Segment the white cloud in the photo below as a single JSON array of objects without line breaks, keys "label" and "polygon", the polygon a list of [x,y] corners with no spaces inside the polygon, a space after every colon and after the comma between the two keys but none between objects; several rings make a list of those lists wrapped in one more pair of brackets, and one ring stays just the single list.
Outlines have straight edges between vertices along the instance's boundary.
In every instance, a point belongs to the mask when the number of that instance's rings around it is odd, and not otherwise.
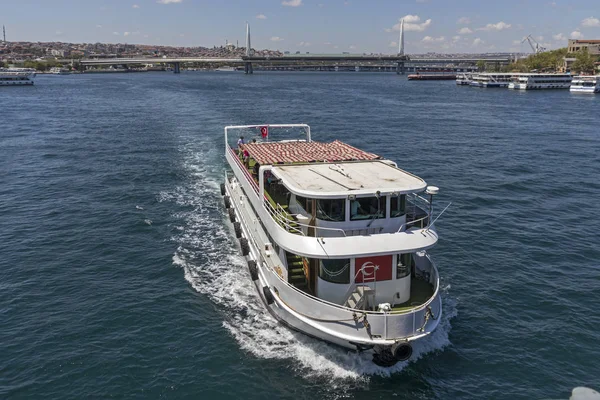
[{"label": "white cloud", "polygon": [[268,18],[263,14],[258,14],[257,16],[256,14],[256,19],[260,19],[264,20]]},{"label": "white cloud", "polygon": [[392,41],[389,43],[389,47],[390,47],[394,48],[398,46],[398,43],[394,41]]},{"label": "white cloud", "polygon": [[59,36],[62,35],[62,31],[58,30],[54,33]]},{"label": "white cloud", "polygon": [[505,30],[511,28],[512,24],[508,24],[502,21],[499,22],[494,24],[491,23],[486,25],[485,27],[479,28],[476,30],[485,31],[500,31]]},{"label": "white cloud", "polygon": [[284,40],[284,39],[277,36],[274,36],[269,39],[274,42],[279,42]]},{"label": "white cloud", "polygon": [[318,6],[320,8],[324,7],[324,4],[323,3],[319,3]]},{"label": "white cloud", "polygon": [[355,45],[351,45],[350,44],[349,49],[353,50],[357,48],[356,47]]},{"label": "white cloud", "polygon": [[307,47],[311,46],[311,43],[310,42],[306,42],[302,41],[298,43],[298,46],[303,47]]},{"label": "white cloud", "polygon": [[512,43],[514,45],[520,45],[522,42],[522,40],[513,40]]},{"label": "white cloud", "polygon": [[128,36],[132,33],[128,32],[125,32],[124,31],[123,36]]},{"label": "white cloud", "polygon": [[592,17],[590,17],[582,20],[581,25],[584,27],[600,27],[600,19]]},{"label": "white cloud", "polygon": [[301,6],[302,4],[302,0],[285,0],[280,3],[284,6],[295,7]]},{"label": "white cloud", "polygon": [[461,37],[462,36],[457,35],[452,37],[454,43],[455,43],[459,41],[460,41]]},{"label": "white cloud", "polygon": [[329,42],[325,42],[322,44],[326,45],[330,45],[333,43]]},{"label": "white cloud", "polygon": [[436,38],[429,36],[425,36],[422,40],[422,42],[427,43],[437,43],[444,42],[446,37],[442,36]]},{"label": "white cloud", "polygon": [[184,0],[157,0],[157,3],[162,4],[169,4],[180,3]]},{"label": "white cloud", "polygon": [[98,25],[100,24],[96,25],[96,28],[102,28],[102,25]]},{"label": "white cloud", "polygon": [[461,28],[458,32],[460,34],[470,34],[474,32],[470,29],[471,28],[466,27]]},{"label": "white cloud", "polygon": [[478,38],[475,38],[473,41],[472,46],[476,47],[477,46],[481,45],[485,43],[482,39]]},{"label": "white cloud", "polygon": [[466,17],[462,17],[458,19],[457,24],[463,24],[465,25],[470,23],[471,22],[470,18]]},{"label": "white cloud", "polygon": [[570,33],[570,38],[575,39],[579,39],[583,38],[583,34],[579,31],[574,31]]},{"label": "white cloud", "polygon": [[563,35],[565,34],[560,33],[552,36],[554,40],[559,41],[564,41],[568,39]]},{"label": "white cloud", "polygon": [[138,9],[141,7],[139,5],[135,4],[131,6],[133,7],[131,8]]},{"label": "white cloud", "polygon": [[114,34],[112,35],[120,35],[120,33],[116,31],[112,33]]},{"label": "white cloud", "polygon": [[416,15],[407,15],[401,18],[400,18],[398,23],[393,26],[392,28],[386,29],[387,32],[398,31],[400,30],[401,21],[404,20],[404,27],[405,31],[414,31],[421,32],[431,25],[432,20],[428,19],[422,23],[420,17]]}]

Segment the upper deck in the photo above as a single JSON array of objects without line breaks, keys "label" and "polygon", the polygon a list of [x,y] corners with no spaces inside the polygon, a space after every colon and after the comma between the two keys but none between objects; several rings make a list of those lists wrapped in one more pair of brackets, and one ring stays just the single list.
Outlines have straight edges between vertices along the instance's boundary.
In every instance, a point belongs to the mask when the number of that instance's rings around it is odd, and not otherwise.
[{"label": "upper deck", "polygon": [[400,170],[392,163],[379,160],[365,161],[281,166],[274,167],[271,171],[292,193],[311,198],[334,198],[352,195],[367,195],[376,193],[380,196],[390,194],[403,194],[419,192],[426,188],[425,181],[407,172]]}]

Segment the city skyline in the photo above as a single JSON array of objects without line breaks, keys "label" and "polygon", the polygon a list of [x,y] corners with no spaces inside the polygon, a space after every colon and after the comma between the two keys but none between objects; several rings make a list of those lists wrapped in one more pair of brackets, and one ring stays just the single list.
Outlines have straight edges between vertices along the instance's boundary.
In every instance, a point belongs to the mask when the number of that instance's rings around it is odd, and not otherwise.
[{"label": "city skyline", "polygon": [[321,53],[361,52],[393,53],[397,52],[400,21],[404,18],[406,31],[405,46],[406,53],[440,52],[444,53],[527,52],[531,50],[521,39],[530,34],[547,49],[565,47],[567,39],[600,38],[600,21],[597,6],[590,0],[574,2],[558,1],[536,1],[518,2],[514,0],[491,4],[467,0],[449,6],[439,0],[383,1],[372,3],[355,1],[293,0],[241,2],[233,1],[216,5],[206,0],[108,0],[84,3],[71,0],[60,0],[48,3],[37,0],[23,0],[18,7],[5,5],[0,24],[6,25],[8,41],[92,43],[123,43],[194,47],[199,46],[211,47],[223,45],[227,42],[245,46],[245,21],[250,23],[254,48]]}]

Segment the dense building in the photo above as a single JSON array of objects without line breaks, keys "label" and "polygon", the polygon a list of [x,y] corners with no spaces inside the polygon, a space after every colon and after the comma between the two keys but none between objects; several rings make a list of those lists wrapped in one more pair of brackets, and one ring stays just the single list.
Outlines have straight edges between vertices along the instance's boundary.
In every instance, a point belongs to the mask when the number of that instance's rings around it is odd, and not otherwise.
[{"label": "dense building", "polygon": [[576,53],[584,48],[588,49],[589,54],[594,55],[600,55],[600,40],[587,40],[579,39],[577,40],[573,39],[569,39],[568,44],[568,53]]}]

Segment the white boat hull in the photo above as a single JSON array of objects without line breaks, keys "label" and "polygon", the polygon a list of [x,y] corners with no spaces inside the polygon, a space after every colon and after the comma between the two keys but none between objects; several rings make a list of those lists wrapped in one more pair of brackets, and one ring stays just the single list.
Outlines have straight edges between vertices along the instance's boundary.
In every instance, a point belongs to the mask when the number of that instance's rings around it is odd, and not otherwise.
[{"label": "white boat hull", "polygon": [[580,93],[590,93],[588,94],[600,93],[600,86],[596,87],[589,87],[575,86],[571,86],[570,90],[571,92]]}]

